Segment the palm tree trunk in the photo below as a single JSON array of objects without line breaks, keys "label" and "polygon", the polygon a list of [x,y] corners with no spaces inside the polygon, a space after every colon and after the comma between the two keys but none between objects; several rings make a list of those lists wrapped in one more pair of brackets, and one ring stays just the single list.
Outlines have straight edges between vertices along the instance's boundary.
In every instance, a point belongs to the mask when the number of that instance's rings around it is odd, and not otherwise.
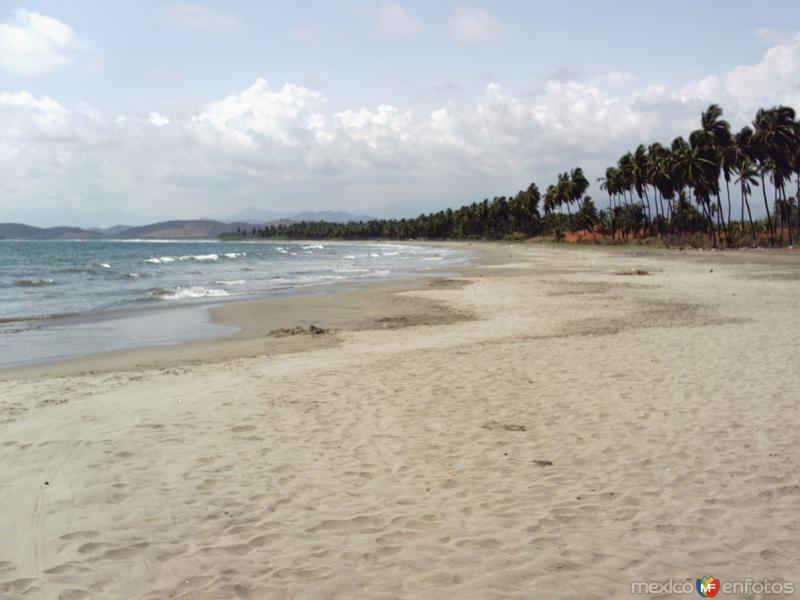
[{"label": "palm tree trunk", "polygon": [[781,190],[781,194],[783,198],[783,206],[785,213],[785,220],[788,232],[788,241],[790,246],[793,246],[793,233],[791,219],[791,205],[788,200],[786,196],[786,192],[784,183],[782,181],[780,186]]},{"label": "palm tree trunk", "polygon": [[765,207],[770,235],[774,235],[774,231],[766,194],[766,189],[764,173],[762,167],[761,172],[762,191]]},{"label": "palm tree trunk", "polygon": [[784,235],[784,210],[782,202],[780,200],[779,188],[777,184],[774,183],[774,196],[775,200],[774,203],[776,214],[775,212],[776,221],[778,225],[780,233],[780,239],[783,243]]},{"label": "palm tree trunk", "polygon": [[648,219],[646,234],[648,237],[652,232],[652,216],[650,204],[649,197],[646,190],[646,185],[643,189],[644,197],[646,200],[646,207],[647,221]]},{"label": "palm tree trunk", "polygon": [[798,171],[796,181],[797,179],[796,205],[797,203],[797,236],[800,240],[800,173]]},{"label": "palm tree trunk", "polygon": [[717,200],[717,204],[719,212],[719,221],[721,221],[723,231],[725,236],[726,244],[729,239],[729,233],[726,224],[723,212],[719,190],[716,194]]},{"label": "palm tree trunk", "polygon": [[[748,200],[744,182],[742,182],[742,208],[747,207],[748,217],[750,223],[752,238],[755,243],[756,239],[756,232]],[[744,212],[742,212],[742,224],[744,221]]]},{"label": "palm tree trunk", "polygon": [[732,213],[729,182],[726,177],[726,190],[728,209],[728,225],[730,229],[732,226]]},{"label": "palm tree trunk", "polygon": [[744,185],[742,185],[741,204],[741,213],[740,220],[742,232],[743,234],[744,232],[745,213],[744,215],[745,208],[745,198]]},{"label": "palm tree trunk", "polygon": [[717,245],[715,227],[711,213],[710,206],[710,200],[705,200],[700,202],[708,222],[709,231],[713,245],[716,249]]}]

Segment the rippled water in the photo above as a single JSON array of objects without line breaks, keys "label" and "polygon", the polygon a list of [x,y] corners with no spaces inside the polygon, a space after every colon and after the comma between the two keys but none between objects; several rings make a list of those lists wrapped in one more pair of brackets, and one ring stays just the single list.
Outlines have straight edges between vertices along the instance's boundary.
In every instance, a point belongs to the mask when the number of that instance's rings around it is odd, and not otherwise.
[{"label": "rippled water", "polygon": [[[457,249],[386,243],[335,243],[183,241],[0,241],[0,349],[6,356],[0,356],[0,365],[12,363],[10,353],[12,345],[33,361],[43,353],[37,346],[77,344],[81,327],[42,327],[56,317],[102,317],[111,320],[115,315],[150,314],[164,321],[164,312],[150,309],[278,295],[295,294],[338,283],[403,276],[423,269],[445,267],[466,262],[470,254]],[[180,338],[187,318],[185,313],[179,319],[170,319],[171,328],[163,323],[150,333],[138,321],[135,336],[129,330],[130,326],[114,328],[106,323],[105,329],[83,325],[88,352],[98,350],[98,336],[107,335],[99,349],[111,349],[153,343],[163,343]],[[202,336],[202,329],[197,322],[193,337]],[[11,345],[10,340],[21,334],[27,334]],[[63,347],[57,356],[65,356]],[[172,332],[165,336],[165,326]]]}]

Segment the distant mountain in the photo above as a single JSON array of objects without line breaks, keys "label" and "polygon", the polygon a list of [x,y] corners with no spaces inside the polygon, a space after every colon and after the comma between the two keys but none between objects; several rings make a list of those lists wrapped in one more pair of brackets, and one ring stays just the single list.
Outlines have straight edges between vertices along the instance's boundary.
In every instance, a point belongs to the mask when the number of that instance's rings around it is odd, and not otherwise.
[{"label": "distant mountain", "polygon": [[226,222],[236,222],[259,223],[285,218],[288,215],[250,206],[241,211],[240,212],[225,219]]},{"label": "distant mountain", "polygon": [[211,220],[174,220],[136,227],[131,227],[114,236],[123,239],[215,239],[222,233],[236,232],[237,228],[248,229],[253,228],[252,224],[243,222],[233,223],[227,223]]},{"label": "distant mountain", "polygon": [[0,239],[20,239],[43,240],[74,239],[100,239],[104,237],[101,233],[82,228],[61,226],[61,227],[42,228],[16,223],[0,223]]},{"label": "distant mountain", "polygon": [[253,207],[249,207],[224,220],[228,222],[267,223],[272,223],[280,221],[322,221],[341,223],[346,223],[352,221],[368,221],[374,219],[374,217],[359,215],[343,211],[305,211],[297,213],[278,213]]},{"label": "distant mountain", "polygon": [[141,226],[118,225],[107,228],[96,228],[86,229],[75,227],[59,227],[43,228],[15,223],[0,223],[0,239],[24,239],[37,240],[62,239],[216,239],[223,233],[236,233],[237,229],[250,231],[255,227],[261,227],[265,224],[276,225],[285,225],[301,221],[323,221],[341,223],[353,221],[367,221],[374,218],[341,211],[308,211],[285,216],[256,209],[247,209],[241,212],[260,216],[273,215],[271,219],[238,220],[233,222],[225,222],[209,219],[185,220],[172,220]]},{"label": "distant mountain", "polygon": [[120,234],[125,231],[132,228],[134,226],[126,225],[117,225],[105,228],[97,227],[87,228],[91,231],[97,232],[102,234],[107,237],[113,237]]}]

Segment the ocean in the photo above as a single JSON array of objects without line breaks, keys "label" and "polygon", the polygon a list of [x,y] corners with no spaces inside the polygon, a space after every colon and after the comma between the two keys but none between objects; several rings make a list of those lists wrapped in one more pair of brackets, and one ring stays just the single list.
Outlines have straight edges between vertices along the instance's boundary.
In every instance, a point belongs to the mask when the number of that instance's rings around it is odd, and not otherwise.
[{"label": "ocean", "polygon": [[406,244],[376,243],[339,243],[114,240],[92,241],[22,241],[0,240],[0,367],[27,364],[137,346],[168,344],[235,333],[235,329],[210,322],[207,307],[218,302],[317,292],[353,282],[409,276],[424,269],[442,269],[467,262],[471,253],[459,249]]}]

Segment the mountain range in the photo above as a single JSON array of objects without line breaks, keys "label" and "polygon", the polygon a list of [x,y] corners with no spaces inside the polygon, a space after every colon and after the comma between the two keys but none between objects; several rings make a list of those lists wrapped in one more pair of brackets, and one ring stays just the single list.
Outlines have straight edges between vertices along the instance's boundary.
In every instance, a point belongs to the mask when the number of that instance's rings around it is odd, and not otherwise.
[{"label": "mountain range", "polygon": [[[204,219],[188,220],[173,220],[138,226],[119,225],[107,228],[85,228],[64,226],[43,228],[17,223],[0,223],[0,239],[34,240],[101,239],[217,239],[222,233],[235,232],[237,228],[248,229],[269,224],[311,221],[345,222],[370,220],[373,218],[340,211],[309,211],[286,215],[250,208],[235,217],[251,216],[247,219],[221,220]],[[272,217],[264,219],[259,217]]]}]

